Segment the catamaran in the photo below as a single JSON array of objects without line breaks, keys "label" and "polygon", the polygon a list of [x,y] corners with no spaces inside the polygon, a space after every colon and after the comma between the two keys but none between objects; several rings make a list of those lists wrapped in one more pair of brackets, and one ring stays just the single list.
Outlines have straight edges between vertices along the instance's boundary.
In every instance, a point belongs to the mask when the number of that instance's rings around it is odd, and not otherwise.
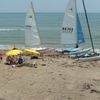
[{"label": "catamaran", "polygon": [[32,2],[32,0],[29,4],[26,16],[25,25],[25,47],[29,49],[36,50],[40,52],[44,52],[47,51],[45,52],[53,50],[53,48],[41,47],[41,42],[39,30],[37,24],[36,17],[34,9]]},{"label": "catamaran", "polygon": [[92,41],[92,36],[91,32],[88,18],[85,5],[84,0],[82,0],[83,5],[85,13],[86,20],[89,33],[91,43],[92,51],[91,53],[86,53],[85,55],[79,56],[79,58],[78,59],[82,61],[89,61],[100,60],[100,53],[96,52],[94,46],[93,39]]},{"label": "catamaran", "polygon": [[[74,52],[75,53],[73,54],[78,53],[86,52],[92,49],[90,48],[89,48],[85,50],[84,51],[79,48],[79,45],[85,42],[84,37],[84,36],[81,25],[78,13],[77,14],[77,9],[76,0],[69,0],[66,11],[65,12],[63,23],[62,27],[61,38],[61,44],[65,46],[65,49],[64,47],[63,52],[72,52],[70,53]],[[69,48],[66,48],[67,47]]]}]

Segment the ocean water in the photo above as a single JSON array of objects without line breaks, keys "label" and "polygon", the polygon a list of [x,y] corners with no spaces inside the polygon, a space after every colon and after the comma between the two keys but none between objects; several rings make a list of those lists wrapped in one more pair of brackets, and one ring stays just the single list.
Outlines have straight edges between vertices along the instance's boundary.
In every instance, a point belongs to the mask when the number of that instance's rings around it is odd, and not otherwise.
[{"label": "ocean water", "polygon": [[[10,45],[14,46],[15,45],[21,47],[26,44],[24,43],[25,33],[25,13],[0,13],[0,45]],[[41,41],[43,46],[50,47],[58,48],[62,47],[62,46],[60,42],[61,28],[63,20],[64,13],[36,13],[37,24],[38,24],[40,35]],[[90,26],[91,31],[95,48],[100,48],[100,14],[98,13],[89,13],[88,15]],[[87,47],[91,47],[91,43],[90,42],[88,30],[84,13],[79,13],[80,21],[82,26],[83,34],[84,32],[85,41],[84,45],[81,46]]]}]

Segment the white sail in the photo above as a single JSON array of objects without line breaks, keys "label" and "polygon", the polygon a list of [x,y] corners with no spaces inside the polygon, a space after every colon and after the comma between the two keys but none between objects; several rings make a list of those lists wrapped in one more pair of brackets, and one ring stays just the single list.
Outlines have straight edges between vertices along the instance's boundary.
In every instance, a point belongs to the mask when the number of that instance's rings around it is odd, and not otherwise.
[{"label": "white sail", "polygon": [[61,39],[61,43],[65,45],[73,45],[77,44],[77,29],[76,31],[77,27],[77,13],[76,4],[76,0],[69,0],[66,11],[65,12],[63,23],[62,28]]},{"label": "white sail", "polygon": [[26,27],[25,32],[25,45],[28,47],[32,47],[41,45],[40,44],[40,40],[38,28],[37,26],[35,14],[32,2],[30,2],[26,16],[25,27],[26,25],[25,29]]}]

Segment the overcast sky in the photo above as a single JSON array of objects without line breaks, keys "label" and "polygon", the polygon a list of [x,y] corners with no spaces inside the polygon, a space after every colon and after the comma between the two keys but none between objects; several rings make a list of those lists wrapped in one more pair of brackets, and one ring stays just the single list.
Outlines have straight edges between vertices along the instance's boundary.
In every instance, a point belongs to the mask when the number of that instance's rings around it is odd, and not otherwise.
[{"label": "overcast sky", "polygon": [[[69,0],[32,0],[34,5],[35,11],[38,12],[64,12],[66,8],[68,1]],[[26,12],[28,3],[30,0],[0,0],[0,12]],[[100,12],[100,0],[84,0],[85,2],[86,8],[88,13],[89,12]],[[82,0],[77,0],[77,7],[79,12],[83,12]]]}]

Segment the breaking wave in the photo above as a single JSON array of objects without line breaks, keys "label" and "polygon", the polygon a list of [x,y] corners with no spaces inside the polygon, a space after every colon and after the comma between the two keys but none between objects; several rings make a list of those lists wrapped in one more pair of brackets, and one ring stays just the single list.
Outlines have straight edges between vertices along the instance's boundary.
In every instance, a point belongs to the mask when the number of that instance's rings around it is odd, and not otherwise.
[{"label": "breaking wave", "polygon": [[22,28],[0,28],[0,31],[24,31],[26,29]]}]

